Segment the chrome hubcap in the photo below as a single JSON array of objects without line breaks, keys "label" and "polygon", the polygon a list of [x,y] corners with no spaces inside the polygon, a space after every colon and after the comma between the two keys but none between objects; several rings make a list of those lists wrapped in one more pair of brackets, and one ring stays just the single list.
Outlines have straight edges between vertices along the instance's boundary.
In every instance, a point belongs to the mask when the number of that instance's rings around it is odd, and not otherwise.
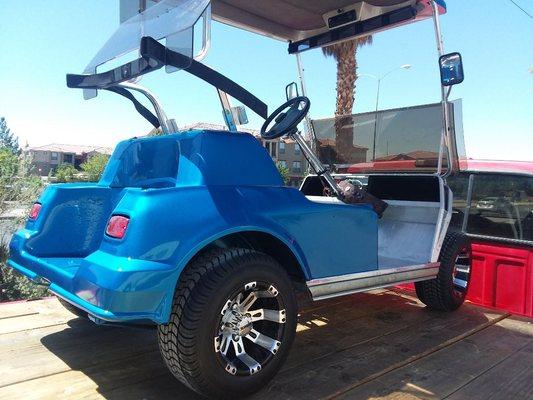
[{"label": "chrome hubcap", "polygon": [[272,358],[279,350],[286,320],[286,314],[281,297],[274,286],[261,282],[249,282],[226,302],[220,313],[220,320],[217,333],[214,339],[214,350],[226,371],[233,375],[251,375],[260,371]]},{"label": "chrome hubcap", "polygon": [[464,249],[459,252],[456,258],[453,274],[453,281],[454,289],[458,294],[462,296],[466,292],[469,282],[471,270],[471,265],[470,252]]}]

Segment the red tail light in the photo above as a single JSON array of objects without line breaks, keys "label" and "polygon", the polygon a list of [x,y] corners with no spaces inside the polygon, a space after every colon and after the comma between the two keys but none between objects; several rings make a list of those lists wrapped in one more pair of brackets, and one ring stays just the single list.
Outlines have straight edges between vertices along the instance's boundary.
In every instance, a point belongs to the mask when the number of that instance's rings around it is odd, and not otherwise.
[{"label": "red tail light", "polygon": [[106,230],[106,234],[111,237],[119,239],[123,238],[126,232],[129,222],[129,218],[124,216],[118,215],[113,215],[110,219],[107,225]]},{"label": "red tail light", "polygon": [[30,211],[29,215],[29,219],[31,220],[35,220],[38,218],[42,205],[39,203],[34,203]]}]

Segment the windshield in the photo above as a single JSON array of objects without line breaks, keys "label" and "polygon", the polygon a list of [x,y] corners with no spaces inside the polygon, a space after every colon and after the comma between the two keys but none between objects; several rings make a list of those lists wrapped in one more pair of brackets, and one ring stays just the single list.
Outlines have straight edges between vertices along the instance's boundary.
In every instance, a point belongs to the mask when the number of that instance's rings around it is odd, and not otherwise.
[{"label": "windshield", "polygon": [[[360,173],[375,171],[398,171],[435,172],[437,168],[441,136],[443,125],[441,103],[418,106],[349,115],[335,118],[328,118],[313,120],[313,126],[317,140],[316,147],[320,158],[323,163],[334,166],[337,172]],[[460,100],[453,103],[456,119],[456,130],[461,131],[460,111],[461,105]],[[460,142],[457,147],[460,158],[464,156],[464,146]]]},{"label": "windshield", "polygon": [[[123,20],[129,16],[119,27],[111,37],[92,59],[84,70],[85,74],[95,74],[98,66],[122,56],[138,48],[142,37],[148,36],[158,40],[165,38],[167,47],[193,59],[193,46],[194,25],[205,11],[209,4],[209,0],[161,0],[158,2],[148,1],[146,10],[138,14],[138,2],[121,2],[121,15]],[[96,96],[96,90],[86,90],[84,92],[85,99]]]}]

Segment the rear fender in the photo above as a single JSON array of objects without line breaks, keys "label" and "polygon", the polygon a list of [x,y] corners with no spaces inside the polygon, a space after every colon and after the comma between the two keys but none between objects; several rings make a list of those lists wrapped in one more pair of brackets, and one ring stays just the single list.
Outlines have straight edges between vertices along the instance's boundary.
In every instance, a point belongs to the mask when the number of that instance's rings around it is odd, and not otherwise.
[{"label": "rear fender", "polygon": [[[302,250],[296,241],[280,230],[279,232],[262,228],[257,226],[241,226],[222,231],[207,238],[190,250],[178,265],[176,270],[177,272],[175,281],[175,285],[177,285],[182,273],[193,258],[218,240],[233,234],[240,233],[249,233],[254,232],[268,234],[275,238],[288,247],[299,264],[300,269],[306,280],[310,280],[310,273],[308,264]],[[168,321],[171,312],[172,302],[166,302],[163,312],[163,320]]]}]

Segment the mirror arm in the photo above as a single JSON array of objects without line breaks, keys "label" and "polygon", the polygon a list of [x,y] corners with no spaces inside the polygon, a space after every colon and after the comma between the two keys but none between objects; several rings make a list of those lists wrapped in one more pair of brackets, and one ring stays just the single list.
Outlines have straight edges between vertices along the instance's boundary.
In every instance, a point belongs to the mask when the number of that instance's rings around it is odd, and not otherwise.
[{"label": "mirror arm", "polygon": [[451,91],[453,86],[448,86],[446,94],[446,101],[448,101]]}]

